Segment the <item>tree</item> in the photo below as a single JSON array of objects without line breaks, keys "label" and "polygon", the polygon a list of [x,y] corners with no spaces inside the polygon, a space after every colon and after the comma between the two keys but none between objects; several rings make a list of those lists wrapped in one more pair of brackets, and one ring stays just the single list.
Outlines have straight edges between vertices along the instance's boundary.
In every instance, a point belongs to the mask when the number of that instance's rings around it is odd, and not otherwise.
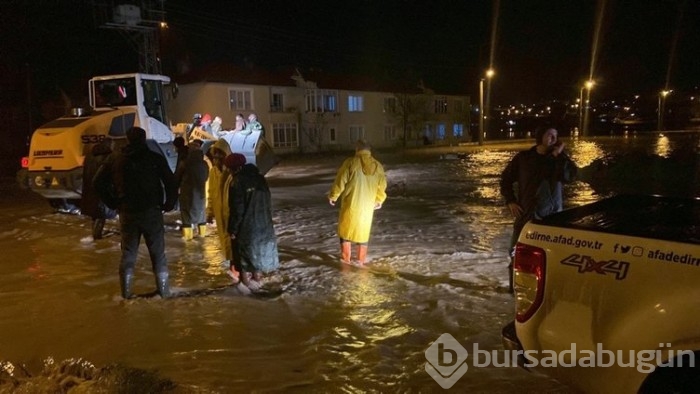
[{"label": "tree", "polygon": [[430,95],[425,93],[420,94],[394,93],[393,95],[396,101],[396,108],[386,109],[390,117],[399,124],[403,132],[403,145],[405,148],[408,144],[409,134],[406,130],[410,127],[413,130],[420,130],[424,122],[429,119],[430,115],[428,109],[428,103],[430,100]]},{"label": "tree", "polygon": [[323,137],[326,133],[326,128],[328,124],[328,112],[315,112],[310,114],[309,119],[308,126],[304,127],[303,131],[307,138],[311,146],[315,146],[317,151],[322,151],[324,139]]}]

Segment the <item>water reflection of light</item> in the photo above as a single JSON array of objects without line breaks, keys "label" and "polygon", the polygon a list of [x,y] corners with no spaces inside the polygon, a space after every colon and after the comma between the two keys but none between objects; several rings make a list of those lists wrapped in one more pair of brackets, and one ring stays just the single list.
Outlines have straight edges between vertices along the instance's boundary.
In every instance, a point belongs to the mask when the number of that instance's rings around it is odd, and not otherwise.
[{"label": "water reflection of light", "polygon": [[495,187],[481,184],[477,189],[477,191],[482,198],[492,200],[496,200],[502,198],[501,196],[499,187]]},{"label": "water reflection of light", "polygon": [[32,276],[37,279],[42,279],[47,277],[47,273],[43,268],[41,260],[42,255],[40,251],[35,247],[30,248],[37,259],[29,265],[27,269]]},{"label": "water reflection of light", "polygon": [[604,158],[604,152],[596,142],[588,141],[576,140],[574,149],[569,150],[570,156],[576,165],[580,168],[590,165],[594,160]]},{"label": "water reflection of light", "polygon": [[670,141],[667,136],[663,134],[659,134],[658,138],[655,145],[655,149],[654,153],[661,157],[666,158],[670,157],[672,149]]},{"label": "water reflection of light", "polygon": [[[402,373],[401,368],[387,370],[383,368],[381,376],[372,376],[380,357],[383,362],[388,362],[393,365],[396,360],[386,359],[385,349],[394,349],[396,345],[402,343],[404,337],[416,331],[398,316],[396,310],[397,298],[402,295],[385,292],[385,278],[380,278],[368,270],[357,271],[348,266],[343,269],[343,284],[340,290],[343,314],[347,320],[332,328],[334,342],[327,350],[332,354],[339,355],[339,359],[326,359],[324,363],[329,372],[328,379],[337,379],[336,374],[346,375],[340,379],[347,379],[359,373],[365,379],[381,381],[394,380]],[[339,390],[346,392],[359,392],[351,384],[339,386]]]},{"label": "water reflection of light", "polygon": [[346,303],[350,304],[351,308],[348,317],[360,326],[368,326],[369,330],[367,337],[372,342],[382,341],[393,337],[397,337],[413,331],[411,328],[396,318],[394,309],[388,309],[395,301],[382,291],[381,284],[377,282],[372,274],[368,272],[361,272],[357,275],[348,276],[348,289]]},{"label": "water reflection of light", "polygon": [[485,182],[490,177],[496,176],[499,177],[504,168],[504,163],[511,159],[514,153],[507,151],[484,150],[475,152],[470,155],[470,160],[467,167],[465,176],[471,178],[475,178],[481,181],[476,184],[476,193],[482,198],[492,200],[499,200],[501,199],[499,186],[497,182]]},{"label": "water reflection of light", "polygon": [[605,197],[596,192],[588,183],[584,182],[574,182],[567,190],[567,196],[566,198],[567,206],[578,206],[586,204],[595,202]]},{"label": "water reflection of light", "polygon": [[208,274],[215,275],[220,274],[222,270],[222,262],[224,259],[223,253],[221,249],[218,236],[215,232],[215,228],[209,228],[208,231],[211,231],[213,236],[205,237],[202,247],[202,253],[207,264],[206,271]]},{"label": "water reflection of light", "polygon": [[224,257],[220,247],[218,235],[213,227],[208,227],[209,234],[204,237],[198,237],[190,241],[184,242],[184,252],[180,261],[174,261],[169,264],[169,268],[171,280],[171,285],[180,286],[184,286],[187,278],[191,276],[193,272],[202,269],[208,274],[214,276],[221,275],[224,268],[229,268],[223,264]]},{"label": "water reflection of light", "polygon": [[391,307],[397,301],[389,295],[382,291],[382,285],[371,272],[363,271],[358,273],[346,272],[345,279],[344,303],[347,307],[347,316],[357,326],[362,328],[364,338],[358,338],[344,327],[338,327],[334,329],[336,335],[344,340],[343,345],[354,349],[361,348],[371,344],[402,336],[413,331],[413,329],[396,316],[396,311]]}]

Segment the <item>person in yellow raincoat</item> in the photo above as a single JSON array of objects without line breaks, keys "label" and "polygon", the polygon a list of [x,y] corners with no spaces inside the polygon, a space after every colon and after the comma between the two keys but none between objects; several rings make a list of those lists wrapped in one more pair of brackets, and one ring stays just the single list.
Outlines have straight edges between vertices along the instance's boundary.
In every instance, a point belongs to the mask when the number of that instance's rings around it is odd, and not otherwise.
[{"label": "person in yellow raincoat", "polygon": [[229,187],[232,180],[232,174],[224,164],[224,158],[232,153],[229,144],[223,139],[219,139],[209,148],[209,153],[212,163],[209,173],[207,196],[206,214],[207,222],[210,223],[215,222],[221,249],[225,259],[224,264],[229,266],[227,273],[237,284],[239,278],[239,273],[233,267],[233,257],[230,238],[227,232],[227,226],[229,218],[228,193]]},{"label": "person in yellow raincoat", "polygon": [[358,140],[356,144],[356,152],[354,156],[345,160],[339,169],[334,182],[328,195],[329,202],[333,207],[339,198],[341,203],[338,226],[338,235],[340,239],[341,251],[341,262],[350,263],[352,242],[357,244],[357,261],[360,266],[365,264],[374,211],[381,208],[386,198],[386,177],[382,164],[372,157],[370,144],[363,140]]}]

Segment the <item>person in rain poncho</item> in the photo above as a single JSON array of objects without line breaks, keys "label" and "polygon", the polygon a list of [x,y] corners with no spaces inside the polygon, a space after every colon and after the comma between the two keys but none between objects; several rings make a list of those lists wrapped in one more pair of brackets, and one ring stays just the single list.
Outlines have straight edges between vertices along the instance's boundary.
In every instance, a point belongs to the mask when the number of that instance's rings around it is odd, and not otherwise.
[{"label": "person in rain poncho", "polygon": [[239,272],[233,267],[233,258],[231,246],[231,241],[227,233],[227,225],[229,216],[228,195],[229,186],[232,180],[232,175],[224,164],[224,158],[232,153],[229,144],[223,139],[219,139],[213,144],[208,153],[212,162],[209,172],[209,180],[208,184],[206,214],[208,224],[209,223],[215,222],[221,250],[224,256],[224,265],[228,266],[227,274],[237,283],[239,279]]},{"label": "person in rain poncho", "polygon": [[206,236],[206,218],[205,214],[206,200],[206,184],[209,173],[209,169],[200,146],[201,140],[196,140],[189,145],[185,158],[181,162],[178,154],[178,163],[175,174],[178,180],[180,190],[179,199],[182,224],[182,232],[184,240],[192,240],[195,226],[200,237]]},{"label": "person in rain poncho", "polygon": [[234,176],[229,191],[229,207],[230,213],[228,225],[228,233],[231,239],[236,269],[240,271],[240,280],[249,290],[256,291],[261,287],[264,274],[274,271],[279,268],[279,261],[277,241],[272,218],[272,209],[271,194],[265,178],[254,164],[246,164],[245,155],[234,153],[226,157],[225,164]]},{"label": "person in rain poncho", "polygon": [[351,262],[351,243],[357,244],[357,261],[360,266],[365,264],[374,211],[381,208],[386,198],[386,188],[387,184],[384,169],[380,162],[371,156],[371,146],[365,140],[359,140],[356,144],[356,152],[354,156],[345,160],[339,169],[334,182],[328,195],[329,202],[333,207],[339,198],[341,204],[338,225],[338,235],[340,239],[341,251],[341,261],[346,264]]}]

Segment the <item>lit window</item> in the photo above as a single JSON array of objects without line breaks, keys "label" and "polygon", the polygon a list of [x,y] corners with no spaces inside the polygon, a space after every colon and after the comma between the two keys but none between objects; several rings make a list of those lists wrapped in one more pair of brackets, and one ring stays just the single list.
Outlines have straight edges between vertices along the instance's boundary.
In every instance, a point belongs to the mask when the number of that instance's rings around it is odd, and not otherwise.
[{"label": "lit window", "polygon": [[361,96],[354,96],[350,95],[349,97],[348,95],[348,111],[351,112],[362,112],[363,110],[363,97]]},{"label": "lit window", "polygon": [[446,135],[446,127],[444,123],[439,123],[436,128],[436,138],[439,140],[444,140]]},{"label": "lit window", "polygon": [[324,110],[326,112],[337,112],[337,97],[335,91],[326,91],[323,96]]},{"label": "lit window", "polygon": [[454,124],[453,125],[453,136],[456,137],[463,137],[464,126],[465,125],[456,123]]},{"label": "lit window", "polygon": [[333,90],[307,89],[305,94],[306,102],[306,112],[337,112],[337,91]]}]

